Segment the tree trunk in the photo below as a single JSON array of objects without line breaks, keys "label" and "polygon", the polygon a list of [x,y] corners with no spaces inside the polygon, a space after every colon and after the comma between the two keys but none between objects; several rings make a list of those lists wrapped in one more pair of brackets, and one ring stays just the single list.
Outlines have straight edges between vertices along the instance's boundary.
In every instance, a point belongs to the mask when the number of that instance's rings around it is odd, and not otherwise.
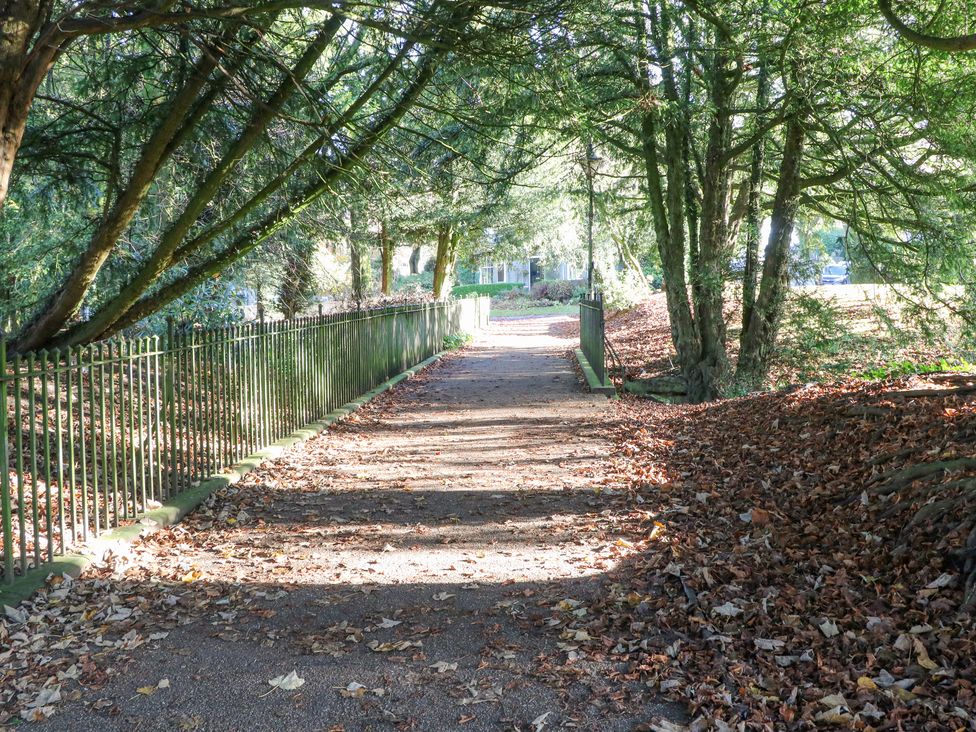
[{"label": "tree trunk", "polygon": [[437,249],[435,263],[433,287],[433,294],[436,299],[441,299],[447,296],[452,278],[457,252],[457,245],[459,238],[456,228],[448,224],[443,224],[438,228]]},{"label": "tree trunk", "polygon": [[619,256],[626,269],[635,275],[645,290],[649,293],[652,291],[652,287],[645,274],[637,257],[634,253],[630,245],[623,235],[611,233],[612,238],[617,246]]},{"label": "tree trunk", "polygon": [[419,264],[422,251],[421,245],[415,245],[412,249],[409,259],[409,273],[412,275],[419,275]]},{"label": "tree trunk", "polygon": [[728,370],[728,361],[726,353],[726,329],[723,312],[724,298],[724,273],[728,250],[728,231],[730,188],[730,167],[727,155],[731,131],[731,117],[729,105],[731,88],[726,69],[729,60],[722,52],[715,52],[711,66],[711,105],[714,111],[709,125],[702,183],[702,201],[697,268],[693,273],[696,318],[701,344],[701,355],[689,381],[689,396],[692,401],[702,401],[717,398]]},{"label": "tree trunk", "polygon": [[743,334],[736,377],[747,386],[757,386],[767,374],[769,359],[775,343],[782,312],[782,307],[788,288],[788,270],[790,246],[798,203],[800,174],[805,136],[803,120],[799,114],[794,114],[787,122],[783,153],[772,215],[769,240],[767,244],[760,287],[748,328]]},{"label": "tree trunk", "polygon": [[379,233],[382,267],[381,291],[383,295],[389,295],[392,293],[393,281],[393,262],[394,248],[393,241],[389,234],[387,227],[386,222],[382,221],[380,225],[380,235]]},{"label": "tree trunk", "polygon": [[322,28],[268,99],[253,106],[249,121],[225,151],[217,164],[201,178],[180,214],[164,233],[152,254],[124,287],[91,318],[73,333],[74,338],[84,341],[96,339],[108,329],[115,320],[123,314],[171,267],[178,248],[246,154],[260,139],[268,126],[311,71],[340,27],[342,19],[337,16]]},{"label": "tree trunk", "polygon": [[10,0],[0,4],[0,114],[0,210],[8,195],[12,172],[23,138],[31,106],[38,87],[67,43],[65,39],[37,48],[31,48],[31,39],[46,20],[50,10],[49,3],[38,0]]},{"label": "tree trunk", "polygon": [[[758,256],[761,233],[761,219],[762,181],[765,152],[765,138],[761,137],[756,143],[753,149],[750,167],[748,200],[746,218],[746,244],[742,299],[742,329],[740,339],[740,344],[748,329],[755,302],[758,279]],[[766,64],[760,66],[757,82],[756,105],[760,111],[767,105],[768,89],[768,73]],[[762,117],[757,115],[756,127],[762,127]]]},{"label": "tree trunk", "polygon": [[[686,221],[696,220],[693,197],[689,195],[686,162],[689,132],[686,120],[677,114],[660,115],[662,130],[658,128],[658,112],[652,109],[644,112],[641,118],[641,142],[648,194],[656,241],[662,265],[663,281],[672,339],[681,373],[688,383],[689,394],[699,395],[703,390],[698,366],[701,355],[701,341],[688,292]],[[637,24],[640,70],[637,83],[637,91],[641,97],[656,94],[649,81],[654,75],[648,53],[648,39],[643,24]],[[660,6],[660,18],[655,22],[653,15],[650,27],[655,57],[670,57],[668,44],[670,20],[664,6]],[[677,110],[682,109],[681,92],[671,66],[665,66],[661,71],[663,92]],[[697,226],[691,229],[692,267],[697,261]],[[660,131],[663,138],[665,159],[661,161],[658,151]]]},{"label": "tree trunk", "polygon": [[367,294],[370,287],[371,273],[369,252],[366,243],[367,236],[365,231],[361,231],[361,219],[358,211],[354,207],[350,212],[349,218],[350,224],[350,233],[349,238],[351,266],[351,283],[352,295],[360,307]]},{"label": "tree trunk", "polygon": [[187,82],[174,96],[165,117],[144,145],[127,185],[118,196],[108,216],[102,219],[90,242],[62,285],[52,296],[30,325],[20,334],[13,345],[13,350],[20,352],[38,348],[49,341],[77,313],[87,292],[118,241],[138,211],[164,161],[172,151],[170,143],[180,133],[187,115],[219,62],[219,57],[216,52],[202,54]]},{"label": "tree trunk", "polygon": [[278,306],[284,317],[288,319],[298,316],[309,304],[310,297],[314,289],[314,278],[312,268],[312,258],[314,254],[314,248],[308,245],[298,246],[286,246],[284,254],[284,268],[283,277],[278,290]]},{"label": "tree trunk", "polygon": [[282,204],[238,234],[223,250],[192,266],[179,278],[145,295],[102,335],[108,337],[154,313],[244,257],[287,225],[299,214],[328,192],[334,192],[338,184],[357,168],[388,131],[397,124],[431,81],[441,58],[441,51],[426,56],[412,83],[400,96],[392,108],[363,134],[356,144],[326,170],[321,173],[303,189],[293,193],[288,202]]}]

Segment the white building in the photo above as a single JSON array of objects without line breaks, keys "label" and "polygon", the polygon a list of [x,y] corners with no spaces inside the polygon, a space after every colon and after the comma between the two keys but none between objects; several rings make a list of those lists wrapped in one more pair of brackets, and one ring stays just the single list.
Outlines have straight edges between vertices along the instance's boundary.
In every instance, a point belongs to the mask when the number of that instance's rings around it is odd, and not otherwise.
[{"label": "white building", "polygon": [[506,283],[520,283],[527,287],[541,280],[580,280],[585,279],[585,270],[565,261],[549,266],[544,266],[539,257],[531,257],[523,260],[485,264],[481,267],[479,273],[479,284]]}]

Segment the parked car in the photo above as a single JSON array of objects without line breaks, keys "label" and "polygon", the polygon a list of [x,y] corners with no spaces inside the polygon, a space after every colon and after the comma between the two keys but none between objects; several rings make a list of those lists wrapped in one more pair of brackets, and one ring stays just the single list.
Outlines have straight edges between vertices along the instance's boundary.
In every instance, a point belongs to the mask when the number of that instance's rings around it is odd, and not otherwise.
[{"label": "parked car", "polygon": [[835,285],[850,284],[850,273],[847,265],[843,263],[833,263],[824,267],[821,274],[820,281],[820,285]]}]

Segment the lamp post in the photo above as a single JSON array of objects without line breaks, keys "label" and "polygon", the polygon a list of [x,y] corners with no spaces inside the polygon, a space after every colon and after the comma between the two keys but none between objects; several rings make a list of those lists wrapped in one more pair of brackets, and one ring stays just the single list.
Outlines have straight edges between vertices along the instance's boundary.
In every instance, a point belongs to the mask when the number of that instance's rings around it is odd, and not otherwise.
[{"label": "lamp post", "polygon": [[593,235],[594,203],[594,179],[603,161],[595,152],[592,143],[588,143],[584,167],[588,183],[588,254],[587,277],[587,287],[590,297],[594,292],[594,264]]}]

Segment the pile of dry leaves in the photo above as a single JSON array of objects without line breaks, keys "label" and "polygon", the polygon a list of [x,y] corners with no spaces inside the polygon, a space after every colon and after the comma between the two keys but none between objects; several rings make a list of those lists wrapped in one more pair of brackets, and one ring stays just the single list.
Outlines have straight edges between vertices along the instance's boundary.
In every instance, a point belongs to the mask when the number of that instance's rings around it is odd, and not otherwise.
[{"label": "pile of dry leaves", "polygon": [[976,408],[972,378],[957,375],[871,384],[860,382],[757,395],[696,407],[673,407],[632,400],[621,401],[615,432],[616,454],[606,481],[631,493],[628,534],[632,553],[612,575],[610,590],[567,627],[586,632],[589,654],[626,659],[625,673],[688,705],[697,719],[692,729],[801,729],[833,724],[852,729],[976,730],[976,629],[973,624],[971,585],[976,554],[976,460],[973,456]]}]

